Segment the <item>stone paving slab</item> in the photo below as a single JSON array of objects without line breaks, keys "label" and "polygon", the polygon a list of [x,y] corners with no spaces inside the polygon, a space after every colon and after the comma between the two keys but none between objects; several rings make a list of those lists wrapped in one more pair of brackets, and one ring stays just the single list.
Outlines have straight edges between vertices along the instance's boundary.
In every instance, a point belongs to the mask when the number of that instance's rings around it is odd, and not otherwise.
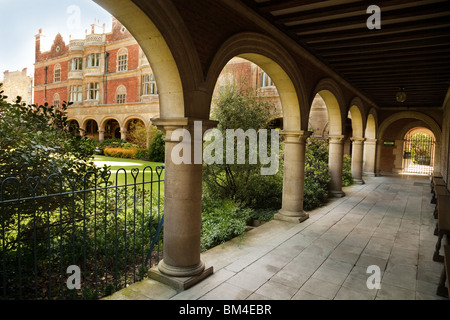
[{"label": "stone paving slab", "polygon": [[[356,185],[344,188],[345,197],[330,200],[328,204],[309,213],[310,218],[302,223],[296,223],[274,220],[250,231],[244,235],[203,253],[201,257],[206,264],[214,266],[214,274],[187,290],[179,291],[152,280],[144,280],[112,295],[106,299],[239,300],[305,300],[439,300],[444,299],[435,294],[443,264],[432,260],[436,238],[433,234],[435,220],[432,215],[435,206],[430,203],[431,196],[429,178],[417,176],[388,176],[384,177],[367,177],[365,185]],[[380,267],[380,289],[369,289],[367,283],[372,273],[367,273],[367,268],[373,265]]]}]

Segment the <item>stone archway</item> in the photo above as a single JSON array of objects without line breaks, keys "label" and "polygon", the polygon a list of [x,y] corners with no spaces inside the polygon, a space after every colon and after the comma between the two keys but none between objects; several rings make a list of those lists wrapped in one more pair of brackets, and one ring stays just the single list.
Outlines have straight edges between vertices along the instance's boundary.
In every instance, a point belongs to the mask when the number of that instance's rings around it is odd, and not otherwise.
[{"label": "stone archway", "polygon": [[358,97],[352,100],[350,105],[349,112],[351,114],[352,132],[351,142],[352,142],[351,166],[351,170],[354,183],[359,184],[364,184],[364,180],[362,179],[363,167],[364,141],[365,141],[364,134],[364,126],[362,110],[362,102]]},{"label": "stone archway", "polygon": [[[381,156],[384,139],[389,127],[397,121],[402,120],[408,119],[416,121],[417,120],[421,121],[424,125],[422,126],[429,128],[434,135],[436,140],[435,149],[435,153],[434,172],[440,172],[441,169],[440,162],[441,145],[442,133],[441,129],[437,122],[429,116],[420,112],[414,111],[401,111],[403,112],[398,112],[392,115],[383,121],[380,125],[378,129],[377,142],[378,143],[376,165],[376,173],[380,174],[381,170],[380,166],[381,160]],[[393,171],[401,171],[402,164],[399,159],[395,165],[397,169]],[[403,155],[401,155],[402,148],[399,148],[397,151],[396,157],[399,158]],[[397,137],[396,139],[401,139]]]},{"label": "stone archway", "polygon": [[329,185],[330,189],[329,191],[332,196],[337,197],[342,197],[346,195],[342,190],[342,180],[344,136],[343,133],[343,106],[345,105],[343,95],[338,85],[332,79],[322,79],[317,85],[310,99],[311,104],[316,94],[320,95],[324,101],[327,108],[328,115],[329,135],[329,168],[331,176],[331,180]]},{"label": "stone archway", "polygon": [[376,130],[377,126],[376,119],[376,114],[374,109],[371,109],[367,117],[365,131],[364,135],[365,139],[364,144],[363,169],[364,175],[373,176],[375,175],[375,165],[377,145],[377,138],[376,140],[377,135]]},{"label": "stone archway", "polygon": [[241,33],[230,38],[220,47],[212,62],[208,71],[206,86],[211,95],[221,72],[227,63],[234,57],[238,57],[248,60],[263,69],[274,83],[280,98],[283,117],[283,131],[285,147],[284,160],[284,170],[282,204],[282,209],[274,216],[278,219],[301,222],[309,217],[303,210],[304,167],[305,163],[305,142],[310,133],[307,130],[307,125],[305,92],[303,79],[295,62],[279,43],[270,38],[260,34],[252,33]]}]

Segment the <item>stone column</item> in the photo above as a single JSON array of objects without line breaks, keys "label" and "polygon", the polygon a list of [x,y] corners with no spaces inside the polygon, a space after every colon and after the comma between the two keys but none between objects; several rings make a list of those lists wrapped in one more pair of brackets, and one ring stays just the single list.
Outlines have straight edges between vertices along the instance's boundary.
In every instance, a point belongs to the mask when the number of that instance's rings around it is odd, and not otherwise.
[{"label": "stone column", "polygon": [[284,167],[283,180],[282,208],[275,216],[276,219],[288,221],[302,222],[310,217],[303,210],[303,200],[305,169],[305,145],[306,139],[310,136],[312,132],[304,131],[285,131],[281,134],[285,136]]},{"label": "stone column", "polygon": [[364,184],[362,177],[363,164],[363,160],[364,142],[365,138],[361,138],[353,137],[351,138],[352,144],[352,157],[351,170],[353,179],[355,184]]},{"label": "stone column", "polygon": [[121,140],[126,141],[127,137],[127,134],[128,132],[126,128],[121,128],[120,130],[121,136]]},{"label": "stone column", "polygon": [[104,135],[105,131],[103,130],[98,130],[99,136],[99,142],[103,142],[104,140]]},{"label": "stone column", "polygon": [[381,168],[380,163],[381,165],[381,151],[384,144],[384,140],[379,139],[378,141],[377,139],[376,150],[376,155],[375,172],[375,176],[381,176]]},{"label": "stone column", "polygon": [[342,181],[343,159],[343,149],[344,145],[343,143],[344,135],[336,135],[334,136],[329,136],[329,169],[331,177],[330,185],[330,195],[334,197],[342,197],[346,195],[342,190]]},{"label": "stone column", "polygon": [[369,176],[373,176],[375,175],[375,171],[376,149],[377,144],[376,146],[377,139],[366,139],[364,142],[364,153],[363,170],[363,174]]},{"label": "stone column", "polygon": [[[194,130],[193,122],[186,118],[152,119],[153,123],[165,133],[165,146],[164,219],[163,258],[159,264],[157,270],[151,269],[149,275],[153,278],[181,289],[185,289],[212,273],[212,267],[206,268],[200,257],[200,250],[202,191],[202,159],[195,156],[195,150],[202,151],[203,133],[208,127],[204,125],[202,131]],[[177,151],[172,154],[173,148],[183,146],[183,153],[189,147],[191,151],[190,161],[180,163]],[[191,138],[190,142],[183,141],[186,136],[172,135],[176,129],[184,129],[185,134]]]}]

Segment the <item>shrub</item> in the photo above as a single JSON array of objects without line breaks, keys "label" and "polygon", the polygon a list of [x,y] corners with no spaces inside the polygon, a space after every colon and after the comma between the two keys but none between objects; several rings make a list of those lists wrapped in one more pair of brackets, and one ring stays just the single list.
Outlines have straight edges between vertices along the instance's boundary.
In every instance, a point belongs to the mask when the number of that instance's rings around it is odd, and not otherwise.
[{"label": "shrub", "polygon": [[204,251],[221,244],[231,239],[244,233],[247,227],[247,222],[250,217],[251,210],[242,206],[243,205],[229,199],[219,200],[204,199],[203,204],[202,224],[201,243],[201,249]]},{"label": "shrub", "polygon": [[99,147],[103,149],[108,148],[114,148],[123,147],[123,145],[127,142],[123,140],[116,138],[112,138],[110,139],[106,139],[102,141],[99,145]]},{"label": "shrub", "polygon": [[153,138],[150,144],[149,159],[150,161],[159,162],[164,162],[165,160],[165,148],[164,133],[161,131],[157,130],[154,134]]},{"label": "shrub", "polygon": [[343,165],[342,184],[344,186],[349,186],[353,184],[353,179],[351,171],[351,156],[346,154],[343,159]]},{"label": "shrub", "polygon": [[150,149],[138,149],[135,155],[135,159],[144,160],[149,161],[151,158],[151,153]]},{"label": "shrub", "polygon": [[111,148],[109,147],[104,149],[104,152],[105,156],[130,159],[135,159],[135,157],[138,151],[136,148],[127,149],[120,147],[115,147]]},{"label": "shrub", "polygon": [[304,210],[311,210],[322,205],[327,201],[328,195],[328,184],[331,178],[328,168],[328,145],[326,141],[311,137],[307,141],[306,147],[305,168],[304,201]]},{"label": "shrub", "polygon": [[[204,164],[203,169],[203,176],[204,188],[210,194],[221,199],[232,199],[250,207],[258,208],[263,207],[279,207],[281,203],[282,181],[282,174],[261,176],[261,169],[264,165],[259,161],[255,164],[249,164],[247,151],[245,164],[242,164],[219,164]],[[217,129],[221,131],[223,137],[226,137],[227,129],[241,129],[245,132],[250,129],[258,130],[266,127],[274,105],[257,98],[251,90],[244,90],[231,85],[224,87],[215,100],[215,105],[212,110],[212,118],[218,121]],[[223,154],[226,154],[226,144],[224,140]],[[249,151],[249,144],[247,139],[245,149]],[[268,143],[268,154],[272,144]],[[278,173],[283,172],[279,169]]]}]

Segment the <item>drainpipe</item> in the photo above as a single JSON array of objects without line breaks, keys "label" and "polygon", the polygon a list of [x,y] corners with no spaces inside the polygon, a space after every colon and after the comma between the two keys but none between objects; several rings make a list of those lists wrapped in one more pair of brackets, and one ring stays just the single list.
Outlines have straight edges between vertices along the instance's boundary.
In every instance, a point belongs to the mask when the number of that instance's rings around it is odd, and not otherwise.
[{"label": "drainpipe", "polygon": [[44,91],[44,102],[47,102],[47,95],[46,88],[47,80],[47,76],[48,66],[45,66],[44,68],[45,72]]},{"label": "drainpipe", "polygon": [[107,102],[107,82],[108,64],[109,60],[108,59],[110,54],[108,53],[110,52],[105,52],[105,68],[104,72],[105,76],[104,85],[104,103],[106,106]]}]

